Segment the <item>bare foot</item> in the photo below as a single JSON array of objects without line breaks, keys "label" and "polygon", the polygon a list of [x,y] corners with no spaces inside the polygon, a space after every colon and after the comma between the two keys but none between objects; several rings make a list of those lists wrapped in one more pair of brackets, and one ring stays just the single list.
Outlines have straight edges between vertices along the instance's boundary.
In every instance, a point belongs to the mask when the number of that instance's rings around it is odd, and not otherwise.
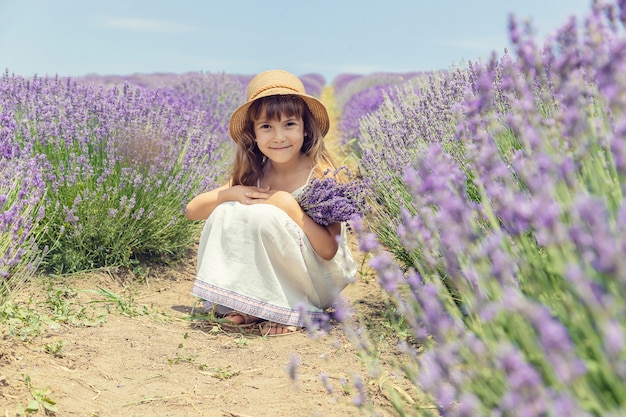
[{"label": "bare foot", "polygon": [[267,321],[261,325],[261,334],[265,336],[280,335],[284,335],[301,331],[304,328],[295,326],[290,326],[283,324]]}]

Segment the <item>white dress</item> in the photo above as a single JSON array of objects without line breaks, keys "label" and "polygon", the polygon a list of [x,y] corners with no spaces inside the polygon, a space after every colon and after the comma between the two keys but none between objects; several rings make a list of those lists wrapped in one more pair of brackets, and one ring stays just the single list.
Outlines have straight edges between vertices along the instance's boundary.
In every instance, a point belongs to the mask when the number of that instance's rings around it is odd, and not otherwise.
[{"label": "white dress", "polygon": [[[316,254],[303,230],[282,210],[270,204],[245,205],[238,202],[225,202],[216,207],[205,223],[199,243],[197,274],[191,293],[205,300],[205,308],[216,307],[218,314],[233,310],[249,314],[259,318],[287,325],[303,326],[310,320],[315,321],[321,318],[324,309],[330,307],[336,297],[354,278],[357,268],[347,241],[346,225],[342,224],[338,251],[333,259],[325,260]],[[303,190],[304,186],[292,193],[296,197]]]}]

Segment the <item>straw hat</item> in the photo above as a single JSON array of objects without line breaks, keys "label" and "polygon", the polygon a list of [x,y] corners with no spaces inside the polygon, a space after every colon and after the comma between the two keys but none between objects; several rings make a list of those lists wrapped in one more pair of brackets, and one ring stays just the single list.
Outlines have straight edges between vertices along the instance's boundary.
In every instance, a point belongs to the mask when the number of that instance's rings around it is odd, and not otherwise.
[{"label": "straw hat", "polygon": [[329,117],[325,106],[316,98],[307,94],[301,80],[291,73],[281,70],[270,70],[256,75],[249,83],[247,89],[247,101],[233,112],[230,120],[229,129],[232,138],[236,143],[242,135],[247,122],[247,112],[248,108],[253,101],[260,98],[275,95],[296,95],[301,97],[307,105],[313,117],[319,125],[323,136],[326,135],[329,129]]}]

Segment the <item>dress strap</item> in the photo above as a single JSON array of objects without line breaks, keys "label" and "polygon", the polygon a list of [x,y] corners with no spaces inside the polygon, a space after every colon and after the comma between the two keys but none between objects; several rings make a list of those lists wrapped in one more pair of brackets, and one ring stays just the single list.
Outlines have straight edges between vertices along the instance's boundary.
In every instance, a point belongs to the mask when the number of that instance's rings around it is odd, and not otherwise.
[{"label": "dress strap", "polygon": [[308,185],[317,165],[314,165],[309,174],[306,181],[305,185]]},{"label": "dress strap", "polygon": [[310,180],[317,165],[312,168],[304,185],[295,190],[291,193],[293,196],[297,198],[307,186],[308,185]]}]

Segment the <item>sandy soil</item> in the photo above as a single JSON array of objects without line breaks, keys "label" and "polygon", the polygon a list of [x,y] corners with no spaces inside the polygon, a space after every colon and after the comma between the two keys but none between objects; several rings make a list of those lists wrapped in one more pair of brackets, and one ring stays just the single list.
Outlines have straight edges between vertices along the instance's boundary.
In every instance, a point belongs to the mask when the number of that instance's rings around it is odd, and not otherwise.
[{"label": "sandy soil", "polygon": [[[380,376],[375,379],[369,376],[353,345],[339,326],[323,337],[312,337],[304,333],[275,337],[244,336],[222,330],[206,321],[189,321],[198,300],[190,294],[195,271],[195,252],[186,260],[174,266],[144,270],[139,274],[100,272],[53,279],[34,280],[14,300],[43,316],[56,317],[38,333],[21,328],[26,340],[22,341],[19,335],[10,336],[10,325],[0,326],[0,414],[13,417],[39,393],[56,403],[56,415],[71,416],[353,416],[361,413],[352,403],[357,391],[349,384],[342,388],[342,380],[350,381],[354,372],[363,375],[374,408],[381,416],[394,415]],[[373,324],[382,313],[382,295],[372,276],[362,273],[356,282],[344,291],[353,306]],[[394,340],[379,343],[380,360],[394,360]],[[333,387],[333,393],[327,392],[319,378],[321,373],[327,374]],[[295,380],[291,379],[288,371],[293,360],[299,362]],[[40,409],[35,415],[45,415],[40,398]],[[402,385],[402,381],[394,381],[392,386]],[[110,292],[108,297],[100,288]]]}]

